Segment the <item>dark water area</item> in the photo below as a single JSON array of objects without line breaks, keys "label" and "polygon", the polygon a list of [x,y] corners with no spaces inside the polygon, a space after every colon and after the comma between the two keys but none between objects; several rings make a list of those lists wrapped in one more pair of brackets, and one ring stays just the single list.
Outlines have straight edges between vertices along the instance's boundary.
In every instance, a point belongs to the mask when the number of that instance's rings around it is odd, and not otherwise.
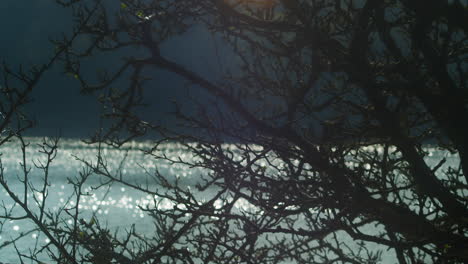
[{"label": "dark water area", "polygon": [[[21,0],[4,0],[0,6],[0,22],[2,26],[0,48],[0,61],[4,62],[13,70],[19,70],[20,65],[27,72],[32,66],[47,63],[55,49],[49,40],[62,38],[62,33],[69,37],[73,28],[73,18],[71,10],[60,6],[52,0],[31,1]],[[43,76],[30,97],[31,102],[25,106],[25,112],[29,118],[35,121],[35,126],[25,133],[29,136],[52,136],[59,135],[67,138],[76,137],[80,138],[93,135],[100,126],[100,117],[102,109],[97,100],[98,94],[84,95],[80,92],[80,86],[78,81],[64,72],[63,64],[58,63]],[[217,81],[224,69],[236,66],[232,59],[232,54],[220,39],[216,39],[205,29],[199,26],[194,26],[188,31],[161,44],[161,55],[197,73],[211,81]],[[187,81],[172,73],[152,68],[144,74],[150,78],[145,87],[143,97],[147,106],[136,109],[137,114],[145,121],[156,123],[169,127],[175,127],[176,119],[167,113],[175,111],[173,101],[182,102],[188,111],[193,110],[193,106],[188,99]],[[103,69],[113,72],[122,63],[124,58],[130,56],[144,57],[149,52],[136,48],[127,48],[111,54],[97,54],[83,62],[82,73],[89,80],[96,80],[97,72]],[[120,4],[115,1],[103,1],[110,12],[118,12]],[[190,89],[190,95],[202,101],[208,97],[197,89]],[[76,47],[84,46],[90,42],[90,38],[82,37],[77,40]],[[115,87],[125,88],[126,82],[121,80]]]}]

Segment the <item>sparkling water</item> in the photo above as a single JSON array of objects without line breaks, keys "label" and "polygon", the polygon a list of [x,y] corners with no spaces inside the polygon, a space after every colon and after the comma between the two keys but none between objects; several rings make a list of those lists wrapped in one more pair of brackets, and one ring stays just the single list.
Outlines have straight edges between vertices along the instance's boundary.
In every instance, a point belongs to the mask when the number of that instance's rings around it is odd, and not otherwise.
[{"label": "sparkling water", "polygon": [[[45,155],[40,153],[43,138],[26,138],[29,145],[26,149],[26,167],[30,169],[29,179],[35,188],[35,192],[28,191],[27,196],[28,203],[35,213],[39,213],[39,205],[46,198],[45,208],[54,213],[58,213],[60,209],[77,204],[73,195],[73,186],[68,182],[79,176],[85,167],[83,161],[96,162],[99,151],[97,146],[89,145],[74,139],[60,139],[57,157],[51,163],[48,179],[49,184],[46,195],[41,192],[44,181],[44,172],[35,166],[45,161]],[[79,206],[81,213],[79,217],[87,221],[94,216],[102,225],[106,225],[111,230],[128,228],[134,223],[138,232],[153,231],[152,219],[139,208],[147,206],[151,207],[168,208],[175,206],[172,202],[116,183],[96,190],[92,186],[98,186],[103,179],[95,175],[90,177],[83,187],[85,195],[81,198]],[[146,186],[150,189],[159,187],[151,176],[156,169],[166,177],[179,180],[181,184],[188,187],[193,185],[204,172],[200,169],[189,168],[180,164],[158,161],[143,153],[140,149],[151,149],[151,142],[133,142],[119,150],[103,147],[100,152],[111,171],[119,169],[124,180],[136,185],[140,184]],[[26,250],[41,244],[51,242],[37,231],[30,231],[33,226],[30,220],[3,220],[0,235],[0,262],[9,263],[18,263],[19,259],[11,242],[20,236],[24,237],[15,242],[18,250]],[[1,159],[4,177],[12,191],[22,199],[24,194],[24,185],[20,180],[24,178],[22,165],[23,157],[19,140],[0,146]],[[443,155],[448,160],[444,166],[454,166],[458,161],[458,157],[446,152],[438,151],[434,148],[427,148],[429,154],[426,161],[430,165],[435,166]],[[191,154],[175,143],[167,143],[162,150],[167,157],[193,160]],[[0,193],[0,199],[5,210],[11,210],[15,216],[23,216],[23,212],[2,186]],[[384,263],[393,263],[394,255],[390,252],[384,252]],[[64,217],[64,224],[72,225],[73,219]],[[246,207],[250,205],[241,202],[237,206]],[[352,162],[348,162],[347,166],[353,166]]]}]

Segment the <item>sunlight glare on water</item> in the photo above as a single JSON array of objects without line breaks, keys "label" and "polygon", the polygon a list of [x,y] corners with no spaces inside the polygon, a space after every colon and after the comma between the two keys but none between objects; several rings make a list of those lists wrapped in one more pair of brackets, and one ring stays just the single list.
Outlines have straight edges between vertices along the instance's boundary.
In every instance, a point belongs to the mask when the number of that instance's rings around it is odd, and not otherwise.
[{"label": "sunlight glare on water", "polygon": [[[80,158],[94,164],[100,151],[94,146],[87,145],[78,140],[70,139],[62,139],[59,144],[58,155],[53,161],[49,173],[49,187],[46,193],[42,193],[43,173],[34,164],[45,158],[39,153],[41,142],[41,138],[26,138],[31,143],[26,152],[27,162],[27,167],[31,169],[29,178],[36,191],[27,195],[28,203],[38,210],[39,203],[46,201],[45,207],[55,213],[61,208],[73,208],[78,203],[75,199],[73,186],[69,184],[69,179],[75,179],[83,169],[83,163]],[[81,212],[80,218],[89,219],[94,215],[100,222],[105,224],[110,228],[127,227],[135,223],[140,232],[154,229],[151,218],[147,215],[143,209],[150,208],[170,209],[178,205],[167,199],[141,192],[130,187],[117,184],[102,187],[96,190],[93,186],[99,185],[102,179],[93,175],[83,187],[83,195],[79,201],[78,208]],[[151,157],[142,153],[141,149],[148,149],[152,147],[151,142],[132,142],[129,147],[118,150],[108,148],[104,148],[102,153],[108,166],[115,172],[120,166],[123,180],[138,184],[147,184],[150,191],[158,187],[152,176],[156,169],[160,174],[173,179],[178,179],[181,184],[189,187],[194,185],[206,171],[195,168],[190,169],[184,165],[160,161],[156,161]],[[21,177],[22,169],[20,165],[22,158],[19,142],[10,142],[0,146],[1,160],[5,177],[10,187],[14,192],[22,194],[24,187],[17,177]],[[0,239],[0,244],[31,228],[31,222],[19,220],[17,221],[8,221],[4,224]],[[195,158],[176,143],[168,143],[161,148],[166,156],[176,159],[185,159],[193,162]],[[427,151],[426,161],[430,163],[442,156],[447,158],[446,166],[452,166],[458,162],[458,156],[429,147]],[[11,199],[3,187],[0,196],[6,209],[11,209],[21,216],[21,212]],[[235,206],[251,212],[262,213],[246,200],[240,199]],[[37,239],[45,243],[51,242],[36,232],[27,235],[34,239],[23,244],[26,248]],[[371,164],[359,164],[352,160],[347,160],[346,166],[351,167],[362,166],[366,170],[371,169]],[[382,154],[384,150],[381,146],[369,146],[362,150]],[[14,262],[16,255],[14,249],[5,260]],[[261,159],[258,166],[268,169],[268,163]],[[73,219],[64,219],[64,224],[73,225]],[[223,205],[223,201],[216,201],[214,207],[219,208]],[[252,146],[253,150],[262,151],[260,146]],[[231,150],[235,149],[233,145],[226,145]],[[277,164],[278,168],[282,168],[285,164]],[[299,160],[294,160],[293,164],[298,164]],[[240,160],[239,156],[234,159]]]}]

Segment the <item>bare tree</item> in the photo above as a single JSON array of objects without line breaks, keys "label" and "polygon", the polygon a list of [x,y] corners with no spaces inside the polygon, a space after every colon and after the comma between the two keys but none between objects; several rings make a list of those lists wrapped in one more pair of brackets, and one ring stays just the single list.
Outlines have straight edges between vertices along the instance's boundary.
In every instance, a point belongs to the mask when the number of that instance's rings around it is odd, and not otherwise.
[{"label": "bare tree", "polygon": [[[90,172],[102,177],[103,185],[117,182],[145,193],[172,201],[175,206],[168,208],[153,206],[141,207],[154,218],[155,230],[144,235],[130,230],[125,238],[116,236],[94,224],[83,223],[83,233],[61,230],[85,253],[77,263],[379,263],[387,250],[400,263],[463,263],[467,261],[468,236],[467,203],[468,180],[467,101],[467,1],[395,1],[267,0],[263,1],[229,0],[165,0],[153,1],[121,0],[117,12],[113,1],[59,1],[74,9],[77,25],[75,34],[92,39],[87,47],[76,46],[72,38],[55,42],[58,47],[67,47],[58,56],[65,65],[65,70],[81,83],[83,92],[96,94],[104,106],[103,118],[110,123],[88,142],[120,148],[128,141],[145,135],[158,138],[150,149],[143,149],[149,159],[202,169],[206,172],[192,189],[156,169],[147,173],[159,187],[135,183],[117,171],[110,172],[104,156],[99,156],[96,162],[82,160]],[[235,56],[234,65],[219,65],[227,69],[223,78],[216,82],[170,59],[160,51],[160,46],[170,39],[200,26],[228,45]],[[145,120],[138,112],[148,102],[143,95],[144,89],[153,89],[147,72],[159,69],[167,70],[190,82],[189,91],[202,90],[205,98],[194,96],[174,105],[174,113],[183,128],[166,127]],[[82,72],[82,62],[100,53],[118,55],[132,48],[144,49],[122,59],[122,63],[98,74],[97,82]],[[163,153],[168,142],[178,142],[191,154],[190,158],[172,157]],[[72,248],[53,243],[59,250],[57,259],[74,257]],[[456,156],[451,162],[442,156],[432,157],[434,150]],[[195,112],[186,112],[187,103],[198,108]]]}]

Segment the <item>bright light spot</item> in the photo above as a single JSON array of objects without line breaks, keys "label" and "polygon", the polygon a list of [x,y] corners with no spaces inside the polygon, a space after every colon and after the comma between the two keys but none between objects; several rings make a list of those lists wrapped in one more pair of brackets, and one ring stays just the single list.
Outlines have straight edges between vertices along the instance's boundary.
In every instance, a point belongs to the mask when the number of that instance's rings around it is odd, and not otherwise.
[{"label": "bright light spot", "polygon": [[382,154],[384,150],[383,147],[379,146],[377,148],[377,152],[380,154]]},{"label": "bright light spot", "polygon": [[122,191],[120,192],[125,192],[125,188],[123,187],[122,186],[120,190]]},{"label": "bright light spot", "polygon": [[37,234],[35,232],[33,235],[32,233],[32,238],[35,239],[37,239]]},{"label": "bright light spot", "polygon": [[44,241],[47,243],[50,243],[50,239],[46,238]]},{"label": "bright light spot", "polygon": [[21,228],[17,225],[15,225],[14,227],[13,225],[13,230],[16,231],[17,231]]},{"label": "bright light spot", "polygon": [[223,207],[224,203],[222,200],[216,200],[214,203],[214,207],[217,209],[221,209]]}]

